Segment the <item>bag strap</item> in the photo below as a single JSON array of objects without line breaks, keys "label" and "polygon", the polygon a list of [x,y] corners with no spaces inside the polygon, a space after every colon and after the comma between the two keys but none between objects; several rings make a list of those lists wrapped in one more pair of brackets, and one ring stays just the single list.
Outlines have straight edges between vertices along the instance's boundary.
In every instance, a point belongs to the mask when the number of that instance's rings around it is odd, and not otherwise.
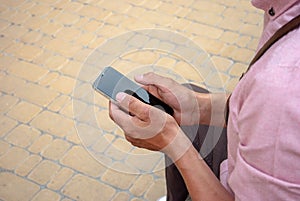
[{"label": "bag strap", "polygon": [[[287,34],[300,26],[300,15],[298,15],[298,16],[294,18],[278,30],[263,46],[257,53],[252,60],[249,65],[247,70],[242,75],[240,78],[240,80],[242,79],[245,74],[249,71],[253,64],[261,58],[268,49],[280,39]],[[225,114],[226,126],[228,122],[229,112],[229,102],[231,95],[230,95],[227,101],[226,106],[226,112]]]},{"label": "bag strap", "polygon": [[261,58],[268,49],[280,39],[287,34],[293,30],[299,27],[300,23],[300,15],[298,15],[298,16],[294,18],[278,30],[263,46],[257,53],[250,63],[245,73],[243,73],[240,79],[244,76],[244,74],[248,72],[252,65]]}]

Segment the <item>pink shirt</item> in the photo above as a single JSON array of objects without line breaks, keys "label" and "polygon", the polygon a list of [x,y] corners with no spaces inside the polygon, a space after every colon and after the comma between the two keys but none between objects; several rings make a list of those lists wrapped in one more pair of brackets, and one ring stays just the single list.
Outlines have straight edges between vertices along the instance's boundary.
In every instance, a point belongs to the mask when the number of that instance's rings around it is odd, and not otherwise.
[{"label": "pink shirt", "polygon": [[[262,58],[254,64],[250,70],[238,84],[231,97],[230,102],[230,110],[228,126],[228,160],[221,167],[221,181],[234,195],[236,200],[263,201],[273,201],[282,200],[287,201],[296,200],[300,200],[300,29],[298,28],[285,36],[268,50]],[[266,24],[260,41],[259,48],[282,26],[295,17],[300,14],[300,0],[252,0],[254,5],[266,11],[265,20]],[[275,12],[275,16],[271,16],[267,13],[272,6]]]}]

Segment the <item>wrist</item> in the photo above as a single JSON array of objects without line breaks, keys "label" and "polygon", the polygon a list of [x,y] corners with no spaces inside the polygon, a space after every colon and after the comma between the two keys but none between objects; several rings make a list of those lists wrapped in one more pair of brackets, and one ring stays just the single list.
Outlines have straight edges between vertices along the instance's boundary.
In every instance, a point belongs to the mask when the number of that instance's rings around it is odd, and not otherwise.
[{"label": "wrist", "polygon": [[174,163],[184,156],[187,151],[192,147],[193,147],[191,142],[181,129],[178,129],[176,136],[173,139],[168,145],[161,150],[164,153],[170,157]]}]

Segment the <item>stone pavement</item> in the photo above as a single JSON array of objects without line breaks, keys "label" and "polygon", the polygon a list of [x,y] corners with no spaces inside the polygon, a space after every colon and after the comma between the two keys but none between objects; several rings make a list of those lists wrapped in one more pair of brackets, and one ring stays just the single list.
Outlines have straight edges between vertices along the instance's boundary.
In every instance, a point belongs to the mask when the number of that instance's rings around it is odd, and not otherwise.
[{"label": "stone pavement", "polygon": [[89,0],[0,0],[0,200],[13,201],[39,200],[43,201],[70,200],[114,200],[118,201],[155,200],[165,194],[164,161],[161,154],[134,148],[124,140],[122,133],[108,118],[107,107],[108,101],[93,91],[90,85],[103,66],[110,64],[129,76],[146,71],[153,71],[173,78],[180,82],[193,82],[211,89],[232,91],[236,84],[241,73],[245,70],[255,51],[262,28],[262,13],[253,8],[248,0]]}]

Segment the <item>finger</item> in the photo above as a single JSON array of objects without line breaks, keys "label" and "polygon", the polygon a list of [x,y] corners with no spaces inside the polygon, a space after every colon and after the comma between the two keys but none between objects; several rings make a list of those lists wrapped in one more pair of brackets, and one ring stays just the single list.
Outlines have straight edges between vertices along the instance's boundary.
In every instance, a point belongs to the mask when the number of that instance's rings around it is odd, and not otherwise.
[{"label": "finger", "polygon": [[135,76],[135,81],[139,82],[140,84],[147,85],[154,85],[166,88],[170,88],[174,83],[175,81],[169,78],[161,76],[152,72],[148,73],[142,75],[139,75]]},{"label": "finger", "polygon": [[143,121],[147,121],[149,120],[149,116],[150,106],[127,94],[122,92],[121,92],[117,94],[116,98],[120,105],[122,107],[129,111],[132,116],[136,116],[137,117],[141,120]]}]

